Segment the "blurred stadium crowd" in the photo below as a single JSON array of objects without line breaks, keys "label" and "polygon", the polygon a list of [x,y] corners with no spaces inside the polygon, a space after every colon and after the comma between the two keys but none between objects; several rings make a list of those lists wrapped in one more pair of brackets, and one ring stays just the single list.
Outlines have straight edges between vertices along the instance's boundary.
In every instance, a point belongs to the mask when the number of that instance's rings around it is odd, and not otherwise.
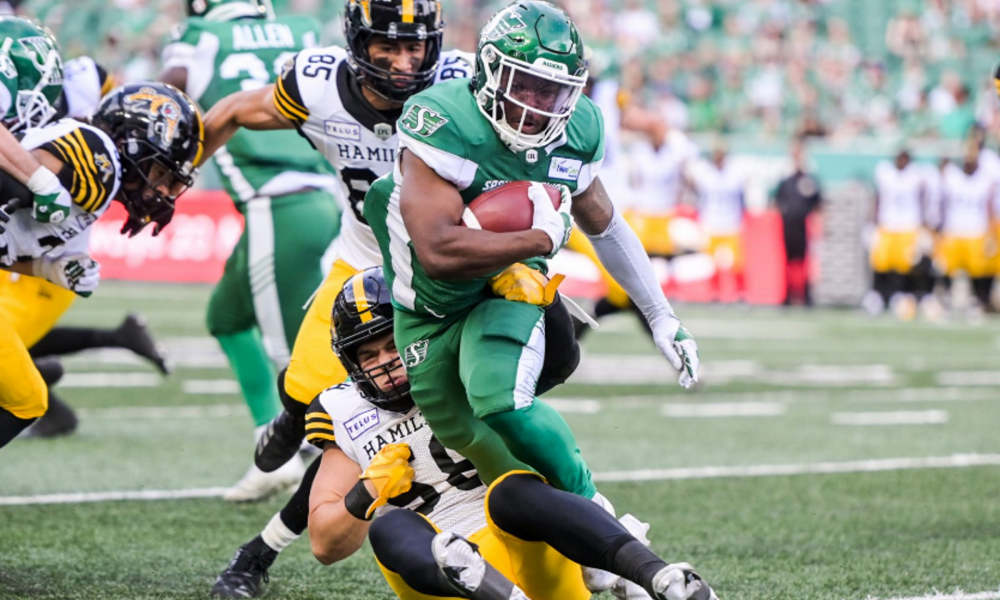
[{"label": "blurred stadium crowd", "polygon": [[[844,142],[865,135],[959,139],[974,121],[991,127],[999,111],[987,73],[997,57],[1000,2],[994,0],[569,0],[563,4],[581,25],[582,35],[594,50],[593,73],[620,80],[622,90],[637,104],[664,114],[673,127],[694,132],[725,132],[769,138],[800,133]],[[80,0],[70,3],[53,0],[22,0],[20,10],[43,21],[55,32],[67,57],[88,54],[127,81],[155,77],[159,53],[171,27],[183,19],[183,3],[173,0]],[[473,50],[480,27],[503,2],[476,0],[454,0],[442,3],[447,19],[446,46]],[[342,40],[340,17],[342,3],[336,0],[274,0],[276,10],[316,14],[326,25],[325,42]]]}]

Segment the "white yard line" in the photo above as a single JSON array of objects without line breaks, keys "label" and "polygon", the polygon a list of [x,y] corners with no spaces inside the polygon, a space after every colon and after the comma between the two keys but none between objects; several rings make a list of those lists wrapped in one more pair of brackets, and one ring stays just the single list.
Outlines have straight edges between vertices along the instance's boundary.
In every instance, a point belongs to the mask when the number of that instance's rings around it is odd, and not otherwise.
[{"label": "white yard line", "polygon": [[[594,473],[594,480],[600,482],[649,481],[777,476],[812,474],[837,474],[942,468],[958,468],[980,466],[1000,466],[1000,455],[956,454],[951,456],[935,457],[884,459],[838,462],[828,462],[791,465],[754,465],[727,467],[698,467],[650,470],[618,471]],[[124,500],[154,500],[214,497],[221,496],[226,487],[213,487],[175,490],[148,490],[70,493],[0,497],[0,506],[70,503],[97,502]],[[980,600],[976,595],[968,598],[957,597],[961,600]],[[928,599],[942,600],[950,598],[929,596]],[[923,600],[922,597],[904,600]]]},{"label": "white yard line", "polygon": [[227,395],[236,394],[240,394],[241,390],[237,381],[230,379],[220,379],[204,380],[193,379],[183,381],[181,386],[184,394],[202,394],[213,395],[222,394]]},{"label": "white yard line", "polygon": [[958,386],[1000,386],[1000,370],[988,370],[986,371],[945,371],[937,373],[935,377],[936,381],[941,385]]},{"label": "white yard line", "polygon": [[777,402],[732,402],[730,403],[698,403],[666,404],[662,406],[661,413],[665,416],[671,418],[712,418],[745,417],[780,416],[785,413],[785,405]]},{"label": "white yard line", "polygon": [[[959,591],[951,594],[944,594],[936,593],[932,595],[919,596],[915,597],[899,597],[883,600],[1000,600],[1000,591],[990,591],[975,593],[966,593]],[[866,600],[882,600],[876,597],[869,596]]]},{"label": "white yard line", "polygon": [[108,373],[99,372],[95,373],[67,373],[57,385],[62,388],[120,388],[143,387],[157,387],[163,383],[163,379],[159,374],[141,373]]},{"label": "white yard line", "polygon": [[218,404],[216,405],[157,406],[139,407],[124,407],[81,409],[77,411],[81,417],[88,419],[150,419],[228,417],[248,416],[248,410],[244,404]]},{"label": "white yard line", "polygon": [[827,462],[806,464],[703,467],[602,472],[593,474],[595,481],[611,482],[618,481],[650,481],[739,477],[751,477],[812,474],[829,474],[907,470],[937,468],[953,468],[1000,465],[1000,455],[958,454],[951,456],[935,457],[883,459],[837,462]]},{"label": "white yard line", "polygon": [[148,490],[72,493],[52,494],[25,496],[0,497],[0,506],[32,505],[41,504],[68,504],[130,500],[165,500],[197,498],[220,497],[227,488],[223,487],[213,487],[209,488],[198,488],[175,490]]},{"label": "white yard line", "polygon": [[917,425],[928,424],[940,424],[947,423],[949,419],[948,411],[938,410],[928,410],[926,411],[903,411],[837,413],[831,414],[831,422],[838,425],[859,426]]},{"label": "white yard line", "polygon": [[595,399],[581,399],[559,398],[543,398],[544,402],[556,410],[561,413],[590,414],[595,414],[601,411],[602,407],[600,402]]}]

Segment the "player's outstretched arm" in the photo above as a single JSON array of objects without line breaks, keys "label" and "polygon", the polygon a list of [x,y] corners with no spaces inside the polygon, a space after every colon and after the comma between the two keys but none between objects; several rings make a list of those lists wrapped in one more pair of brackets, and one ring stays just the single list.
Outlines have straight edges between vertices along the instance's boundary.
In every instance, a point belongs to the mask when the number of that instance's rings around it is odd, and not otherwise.
[{"label": "player's outstretched arm", "polygon": [[498,233],[468,228],[460,224],[465,205],[455,186],[442,178],[422,160],[411,152],[403,151],[400,165],[404,176],[400,194],[401,215],[419,260],[429,277],[436,279],[470,279],[486,275],[528,258],[547,255],[552,251],[552,240],[544,231],[536,229],[518,232]]},{"label": "player's outstretched arm", "polygon": [[[4,126],[0,125],[0,169],[31,190],[33,204],[32,208],[32,217],[41,222],[58,222],[68,216],[71,199],[69,194],[59,181],[56,174],[60,170],[23,148],[13,134]],[[61,163],[52,159],[60,168]]]},{"label": "player's outstretched arm", "polygon": [[333,443],[327,442],[320,467],[313,484],[310,496],[310,509],[308,527],[313,554],[321,563],[328,565],[350,556],[360,548],[368,532],[369,522],[357,518],[348,512],[345,506],[344,499],[357,482],[362,473],[361,468]]},{"label": "player's outstretched arm", "polygon": [[253,130],[293,129],[295,125],[277,110],[274,97],[275,85],[271,84],[260,89],[235,93],[222,99],[209,110],[204,117],[205,133],[205,147],[202,160],[202,164],[220,147],[226,143],[241,127]]},{"label": "player's outstretched arm", "polygon": [[655,344],[668,360],[680,373],[679,384],[686,388],[696,382],[699,362],[695,341],[681,324],[664,294],[649,259],[641,242],[619,212],[615,211],[607,192],[599,178],[595,178],[591,185],[573,200],[572,213],[577,224],[590,240],[602,264],[627,293],[646,318],[652,330]]}]

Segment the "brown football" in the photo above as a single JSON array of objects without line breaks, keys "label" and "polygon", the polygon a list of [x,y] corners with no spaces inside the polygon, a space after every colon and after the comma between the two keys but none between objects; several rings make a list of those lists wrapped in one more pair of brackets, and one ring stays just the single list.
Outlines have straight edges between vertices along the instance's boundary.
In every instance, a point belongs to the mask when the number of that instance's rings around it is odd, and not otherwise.
[{"label": "brown football", "polygon": [[[468,227],[497,232],[509,232],[529,230],[533,225],[533,205],[528,196],[528,190],[531,185],[530,181],[517,181],[504,184],[483,193],[473,200],[466,208],[461,221]],[[545,185],[554,208],[558,209],[561,203],[561,197],[558,187]]]}]

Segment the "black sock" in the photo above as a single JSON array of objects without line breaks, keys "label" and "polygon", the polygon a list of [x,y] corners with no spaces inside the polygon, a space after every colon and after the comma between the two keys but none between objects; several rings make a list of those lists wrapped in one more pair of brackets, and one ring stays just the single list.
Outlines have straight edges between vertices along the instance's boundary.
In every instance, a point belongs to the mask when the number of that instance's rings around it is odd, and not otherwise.
[{"label": "black sock", "polygon": [[117,330],[106,330],[90,328],[62,327],[55,327],[30,349],[30,356],[37,357],[68,354],[88,349],[96,348],[119,347],[120,343],[117,339]]},{"label": "black sock", "polygon": [[509,475],[492,489],[489,496],[489,513],[496,527],[525,541],[543,541],[572,561],[585,566],[607,570],[650,589],[652,578],[666,564],[640,542],[612,516],[595,502],[582,497],[557,490],[532,474]]},{"label": "black sock", "polygon": [[287,528],[300,536],[307,528],[309,511],[309,498],[312,485],[318,471],[323,456],[320,456],[309,465],[297,489],[280,512],[280,518]]},{"label": "black sock", "polygon": [[873,289],[881,296],[883,307],[887,307],[892,293],[892,288],[891,273],[881,273],[877,272],[873,274]]},{"label": "black sock", "polygon": [[618,312],[622,309],[611,302],[605,297],[598,301],[595,306],[594,313],[595,318],[599,319],[604,316]]},{"label": "black sock", "polygon": [[0,408],[0,448],[4,447],[8,443],[15,438],[25,429],[33,423],[36,419],[20,419],[5,409]]},{"label": "black sock", "polygon": [[431,596],[450,597],[456,596],[456,591],[440,570],[433,556],[431,548],[433,540],[437,533],[425,519],[416,513],[406,510],[393,510],[373,521],[368,534],[371,545],[376,557],[385,568],[399,575],[403,581],[417,592]]},{"label": "black sock", "polygon": [[984,308],[990,307],[990,303],[993,281],[993,277],[972,278],[972,286],[975,295]]}]

